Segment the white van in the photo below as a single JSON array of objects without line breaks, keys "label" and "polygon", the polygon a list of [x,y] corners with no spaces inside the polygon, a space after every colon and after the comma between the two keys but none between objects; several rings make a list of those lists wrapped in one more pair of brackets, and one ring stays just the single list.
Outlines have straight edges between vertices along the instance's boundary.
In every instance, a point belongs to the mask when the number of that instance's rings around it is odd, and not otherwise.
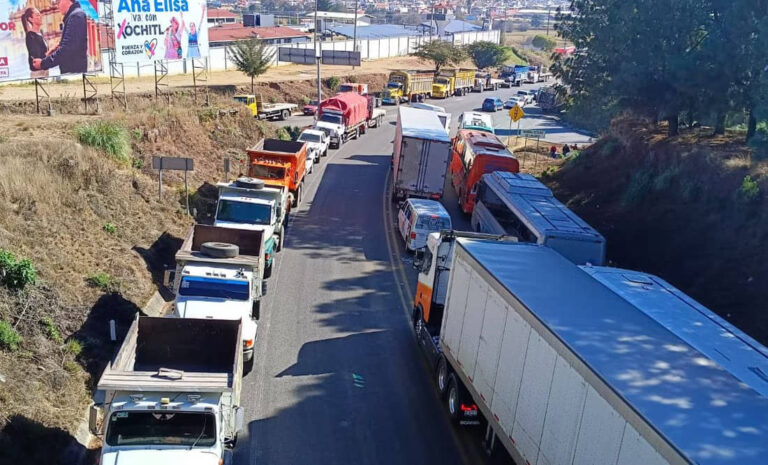
[{"label": "white van", "polygon": [[399,231],[405,242],[407,251],[414,251],[422,248],[426,246],[427,237],[431,233],[446,229],[452,229],[451,219],[449,214],[440,202],[431,200],[423,199],[411,198],[403,202],[398,214],[398,225]]},{"label": "white van", "polygon": [[496,134],[493,128],[493,122],[490,115],[474,111],[468,111],[460,114],[458,121],[458,129],[470,129],[488,132],[492,134]]},{"label": "white van", "polygon": [[451,117],[450,113],[446,112],[445,108],[435,105],[427,104],[425,103],[415,102],[410,104],[410,107],[420,109],[436,112],[441,123],[445,127],[446,131],[450,132],[450,125]]}]

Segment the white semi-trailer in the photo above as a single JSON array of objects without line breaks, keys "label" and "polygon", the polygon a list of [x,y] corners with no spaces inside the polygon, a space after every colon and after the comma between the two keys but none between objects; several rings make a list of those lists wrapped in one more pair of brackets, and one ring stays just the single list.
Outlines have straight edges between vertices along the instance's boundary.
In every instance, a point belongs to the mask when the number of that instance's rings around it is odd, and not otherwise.
[{"label": "white semi-trailer", "polygon": [[457,237],[455,241],[444,307],[432,310],[443,324],[418,324],[419,342],[437,355],[435,365],[437,384],[452,418],[461,424],[481,423],[487,425],[486,444],[491,449],[500,442],[518,465],[652,465],[675,464],[718,465],[763,465],[768,463],[768,353],[764,347],[693,303],[691,299],[644,275],[624,270],[614,272],[578,266],[545,246]]}]

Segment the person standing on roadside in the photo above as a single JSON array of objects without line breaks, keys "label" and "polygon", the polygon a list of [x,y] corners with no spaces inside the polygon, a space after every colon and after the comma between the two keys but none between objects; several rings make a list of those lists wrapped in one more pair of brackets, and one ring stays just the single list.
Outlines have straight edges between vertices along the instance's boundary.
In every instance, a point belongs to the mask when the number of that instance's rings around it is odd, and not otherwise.
[{"label": "person standing on roadside", "polygon": [[550,149],[550,157],[553,158],[557,158],[557,148],[554,144]]},{"label": "person standing on roadside", "polygon": [[569,148],[568,144],[565,144],[562,149],[562,151],[563,157],[567,157],[570,151],[570,146]]},{"label": "person standing on roadside", "polygon": [[36,70],[47,70],[58,66],[61,74],[75,74],[86,73],[88,64],[87,53],[87,25],[86,16],[78,1],[68,0],[58,0],[58,9],[64,16],[62,35],[58,46],[44,58],[36,58],[32,60],[32,67]]}]

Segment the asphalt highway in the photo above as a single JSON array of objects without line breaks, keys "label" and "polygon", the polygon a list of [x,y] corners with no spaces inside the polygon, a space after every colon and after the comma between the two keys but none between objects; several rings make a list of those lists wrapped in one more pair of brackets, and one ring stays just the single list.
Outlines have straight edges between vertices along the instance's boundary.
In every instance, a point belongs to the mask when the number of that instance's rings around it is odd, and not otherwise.
[{"label": "asphalt highway", "polygon": [[[291,216],[284,250],[279,253],[259,322],[253,371],[244,379],[242,398],[248,428],[240,437],[233,457],[236,464],[298,465],[487,464],[509,463],[502,453],[489,459],[482,451],[482,430],[459,430],[451,424],[433,386],[433,377],[415,341],[409,320],[416,277],[395,227],[396,207],[389,204],[388,188],[396,107],[385,107],[388,111],[384,125],[328,154],[306,179],[302,204]],[[478,107],[486,96],[506,97],[519,90],[515,88],[432,102],[452,113],[453,128],[460,113]],[[573,138],[567,142],[585,143],[590,138],[561,126],[556,119],[542,115],[532,124],[547,125],[557,137]],[[468,229],[469,221],[459,210],[452,187],[448,184],[443,202],[451,213],[455,229]],[[506,111],[493,114],[496,127],[510,126]],[[293,117],[285,124],[310,125],[310,117]],[[538,109],[528,107],[529,121],[533,121]]]}]

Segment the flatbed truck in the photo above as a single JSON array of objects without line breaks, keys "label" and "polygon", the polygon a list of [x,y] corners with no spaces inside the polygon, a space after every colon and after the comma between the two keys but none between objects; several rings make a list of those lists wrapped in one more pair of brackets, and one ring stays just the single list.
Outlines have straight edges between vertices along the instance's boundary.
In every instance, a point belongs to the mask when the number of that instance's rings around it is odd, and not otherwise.
[{"label": "flatbed truck", "polygon": [[233,96],[233,99],[247,106],[255,118],[260,119],[271,119],[286,120],[298,109],[298,105],[290,103],[265,103],[260,95],[241,94]]}]

